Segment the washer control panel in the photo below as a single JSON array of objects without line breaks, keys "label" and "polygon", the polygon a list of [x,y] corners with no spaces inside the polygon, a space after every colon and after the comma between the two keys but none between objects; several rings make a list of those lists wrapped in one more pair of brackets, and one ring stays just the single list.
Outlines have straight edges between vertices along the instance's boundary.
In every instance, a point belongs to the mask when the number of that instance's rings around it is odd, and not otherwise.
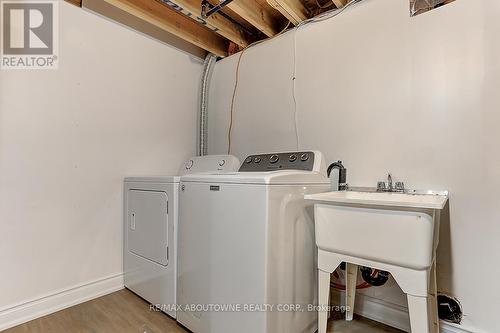
[{"label": "washer control panel", "polygon": [[246,158],[239,169],[240,172],[260,172],[265,171],[288,170],[296,170],[313,171],[315,157],[315,153],[311,151],[306,151],[302,152],[297,152],[279,153],[265,154],[251,155]]}]

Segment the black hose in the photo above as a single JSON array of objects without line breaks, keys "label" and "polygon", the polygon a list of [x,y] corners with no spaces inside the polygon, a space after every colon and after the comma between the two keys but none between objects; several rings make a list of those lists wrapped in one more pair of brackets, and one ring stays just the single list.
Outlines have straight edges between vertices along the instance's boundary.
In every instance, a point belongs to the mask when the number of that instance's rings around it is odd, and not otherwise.
[{"label": "black hose", "polygon": [[363,280],[372,286],[377,287],[379,287],[385,285],[389,279],[390,275],[390,273],[385,271],[378,271],[377,274],[373,275],[373,269],[368,267],[361,267],[361,269],[360,269]]}]

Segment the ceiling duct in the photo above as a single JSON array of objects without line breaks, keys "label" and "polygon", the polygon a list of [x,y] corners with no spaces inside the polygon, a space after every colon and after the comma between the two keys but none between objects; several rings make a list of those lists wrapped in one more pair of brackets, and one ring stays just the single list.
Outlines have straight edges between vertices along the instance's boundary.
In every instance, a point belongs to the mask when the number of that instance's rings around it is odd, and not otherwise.
[{"label": "ceiling duct", "polygon": [[456,0],[410,0],[410,10],[411,16],[414,16],[431,10],[452,2]]}]

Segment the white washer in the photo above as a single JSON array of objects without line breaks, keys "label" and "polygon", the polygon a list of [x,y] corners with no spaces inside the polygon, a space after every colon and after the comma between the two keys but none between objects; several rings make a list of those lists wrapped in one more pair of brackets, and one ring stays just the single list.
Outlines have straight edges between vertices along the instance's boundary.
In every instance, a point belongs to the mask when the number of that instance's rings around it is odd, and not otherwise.
[{"label": "white washer", "polygon": [[[308,310],[306,306],[317,303],[316,249],[314,235],[313,206],[303,199],[304,194],[328,191],[330,187],[322,154],[318,152],[299,152],[255,155],[249,156],[243,163],[239,172],[222,175],[189,175],[181,177],[179,242],[178,263],[178,303],[181,307],[176,320],[195,333],[311,333],[317,330],[317,312]],[[299,303],[302,311],[296,311],[292,308],[278,308]],[[258,311],[249,307],[259,305]]]},{"label": "white washer", "polygon": [[[176,318],[176,263],[179,195],[179,186],[180,176],[167,176],[163,177],[134,177],[124,178],[124,282],[126,287],[152,304],[157,306],[170,316]],[[180,170],[181,175],[185,174],[209,172],[214,173],[228,172],[237,170],[239,166],[239,160],[233,156],[225,155],[211,155],[213,156],[194,157],[186,162]]]}]

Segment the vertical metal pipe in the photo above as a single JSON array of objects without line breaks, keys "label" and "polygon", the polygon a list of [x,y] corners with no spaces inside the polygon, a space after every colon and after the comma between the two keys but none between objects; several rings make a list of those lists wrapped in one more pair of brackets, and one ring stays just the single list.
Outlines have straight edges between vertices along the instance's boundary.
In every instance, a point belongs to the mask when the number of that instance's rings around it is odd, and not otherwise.
[{"label": "vertical metal pipe", "polygon": [[205,59],[204,63],[203,74],[202,78],[201,91],[199,123],[199,140],[198,155],[203,156],[207,154],[207,122],[208,100],[210,77],[212,71],[217,58],[214,54],[208,54]]}]

